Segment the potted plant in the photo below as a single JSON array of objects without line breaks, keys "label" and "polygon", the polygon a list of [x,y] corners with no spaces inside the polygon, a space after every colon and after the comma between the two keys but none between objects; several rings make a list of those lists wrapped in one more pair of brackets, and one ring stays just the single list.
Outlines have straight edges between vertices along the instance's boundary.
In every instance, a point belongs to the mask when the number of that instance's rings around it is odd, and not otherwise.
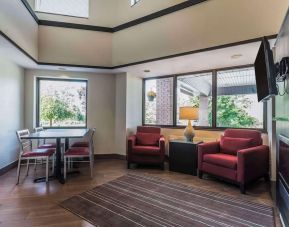
[{"label": "potted plant", "polygon": [[150,101],[154,101],[154,100],[156,96],[156,92],[152,91],[149,91],[147,94],[148,100]]}]

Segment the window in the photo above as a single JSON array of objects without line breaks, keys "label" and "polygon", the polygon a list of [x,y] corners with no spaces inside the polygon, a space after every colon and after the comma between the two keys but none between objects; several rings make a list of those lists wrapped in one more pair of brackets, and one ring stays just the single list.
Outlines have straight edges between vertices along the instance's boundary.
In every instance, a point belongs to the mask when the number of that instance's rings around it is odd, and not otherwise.
[{"label": "window", "polygon": [[168,78],[156,79],[150,79],[145,81],[145,124],[158,125],[173,125],[173,76]]},{"label": "window", "polygon": [[180,107],[187,106],[193,106],[199,108],[199,120],[196,122],[194,122],[194,125],[203,126],[212,126],[212,73],[206,73],[204,74],[197,74],[177,77],[177,125],[181,125],[185,126],[189,123],[184,120],[179,120],[179,111]]},{"label": "window", "polygon": [[52,79],[48,78],[37,78],[37,126],[50,127],[62,127],[66,128],[73,127],[86,127],[87,117],[87,81],[85,80]]},{"label": "window", "polygon": [[35,9],[38,12],[49,13],[62,15],[80,17],[88,18],[89,16],[89,0],[36,0]]},{"label": "window", "polygon": [[265,103],[258,103],[257,98],[256,89],[255,72],[253,67],[240,67],[231,69],[213,70],[202,73],[193,73],[185,75],[177,75],[164,78],[162,77],[151,79],[144,79],[144,112],[143,125],[149,125],[170,126],[174,127],[181,126],[186,126],[188,121],[179,119],[179,108],[185,106],[193,106],[199,108],[199,119],[193,122],[193,125],[202,128],[210,128],[214,129],[221,128],[247,128],[266,129],[265,119],[266,107]]},{"label": "window", "polygon": [[253,68],[246,68],[242,69],[239,69],[223,71],[218,71],[217,78],[217,127],[249,128],[263,128],[263,103],[258,103],[256,92],[256,88],[255,73]]},{"label": "window", "polygon": [[139,2],[141,0],[130,0],[131,4],[130,2],[130,5],[133,6]]}]

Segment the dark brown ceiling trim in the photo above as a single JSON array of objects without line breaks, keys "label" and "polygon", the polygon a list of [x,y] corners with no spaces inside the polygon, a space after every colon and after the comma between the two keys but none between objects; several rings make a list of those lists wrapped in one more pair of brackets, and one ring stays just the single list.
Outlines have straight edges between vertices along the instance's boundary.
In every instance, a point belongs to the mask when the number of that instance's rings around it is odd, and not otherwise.
[{"label": "dark brown ceiling trim", "polygon": [[[168,59],[187,55],[199,53],[209,51],[225,48],[235,46],[251,43],[261,41],[263,37],[258,37],[260,38],[255,38],[247,40],[237,42],[221,45],[195,50],[181,53],[177,54],[170,55],[157,58],[154,58],[146,60],[136,62],[132,63],[125,64],[112,67],[114,68],[114,69],[126,67],[135,65],[142,64],[150,62]],[[269,39],[274,39],[278,36],[277,35],[278,34],[267,36],[265,36]]]},{"label": "dark brown ceiling trim", "polygon": [[151,20],[164,16],[189,7],[199,4],[209,0],[189,0],[184,2],[183,2],[165,9],[159,11],[140,18],[134,20],[120,25],[113,28],[114,32],[120,31],[139,24],[150,21]]},{"label": "dark brown ceiling trim", "polygon": [[111,33],[116,32],[141,24],[169,14],[176,12],[203,2],[207,1],[209,0],[189,0],[156,12],[140,18],[134,20],[117,26],[112,28],[108,27],[97,26],[80,24],[71,23],[54,21],[40,20],[37,16],[34,11],[31,7],[27,0],[21,0],[24,5],[31,15],[39,25],[50,26],[67,28],[78,29],[105,32],[109,32]]},{"label": "dark brown ceiling trim", "polygon": [[[29,54],[16,43],[11,39],[4,33],[0,30],[0,35],[2,36],[24,54],[36,63],[36,64],[41,65],[58,66],[69,67],[86,68],[101,69],[105,69],[110,70],[122,68],[130,66],[142,64],[150,62],[168,59],[187,55],[192,54],[215,50],[229,47],[241,45],[256,42],[261,41],[263,37],[256,38],[237,42],[206,48],[201,49],[192,51],[185,52],[177,54],[165,56],[157,58],[154,58],[136,62],[120,65],[109,67],[111,66],[99,66],[83,65],[71,64],[53,63],[39,62],[36,60]],[[277,34],[274,35],[266,36],[269,39],[273,39],[277,38]]]},{"label": "dark brown ceiling trim", "polygon": [[38,63],[36,59],[35,59],[28,53],[16,43],[11,39],[4,33],[0,30],[0,35],[2,36],[9,42],[14,46],[25,55],[30,59],[36,63]]},{"label": "dark brown ceiling trim", "polygon": [[27,1],[28,0],[21,0],[21,1],[29,12],[36,22],[37,23],[39,24],[39,20],[33,9],[32,9],[30,5]]},{"label": "dark brown ceiling trim", "polygon": [[97,66],[85,65],[71,64],[55,63],[38,62],[38,65],[52,66],[67,67],[85,68],[98,69],[103,69],[112,70],[113,68],[114,67],[106,66]]},{"label": "dark brown ceiling trim", "polygon": [[71,23],[61,22],[53,21],[43,20],[39,20],[39,25],[49,26],[58,27],[68,28],[77,29],[87,30],[94,31],[107,32],[111,33],[113,32],[113,28],[97,26],[89,25],[79,24]]}]

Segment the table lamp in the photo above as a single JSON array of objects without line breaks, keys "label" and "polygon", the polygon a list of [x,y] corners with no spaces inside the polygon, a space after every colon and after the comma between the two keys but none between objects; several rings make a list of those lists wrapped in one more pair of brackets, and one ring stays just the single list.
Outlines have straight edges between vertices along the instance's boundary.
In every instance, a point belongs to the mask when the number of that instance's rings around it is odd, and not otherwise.
[{"label": "table lamp", "polygon": [[195,135],[194,130],[191,124],[191,120],[198,120],[199,116],[199,108],[195,107],[186,106],[184,107],[180,107],[180,109],[179,114],[180,112],[179,119],[182,120],[188,120],[188,124],[184,131],[184,136],[185,136],[187,141],[189,142],[192,141]]}]

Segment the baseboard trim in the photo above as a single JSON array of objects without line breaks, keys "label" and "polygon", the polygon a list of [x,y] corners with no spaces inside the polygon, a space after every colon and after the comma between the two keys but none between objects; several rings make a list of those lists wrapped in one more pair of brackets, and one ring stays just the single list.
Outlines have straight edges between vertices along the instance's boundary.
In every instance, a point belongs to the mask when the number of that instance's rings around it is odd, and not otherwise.
[{"label": "baseboard trim", "polygon": [[3,175],[14,168],[17,167],[18,161],[17,159],[16,161],[15,161],[4,167],[0,169],[0,176]]},{"label": "baseboard trim", "polygon": [[94,155],[95,159],[113,159],[126,160],[126,155],[114,154],[96,154]]}]

